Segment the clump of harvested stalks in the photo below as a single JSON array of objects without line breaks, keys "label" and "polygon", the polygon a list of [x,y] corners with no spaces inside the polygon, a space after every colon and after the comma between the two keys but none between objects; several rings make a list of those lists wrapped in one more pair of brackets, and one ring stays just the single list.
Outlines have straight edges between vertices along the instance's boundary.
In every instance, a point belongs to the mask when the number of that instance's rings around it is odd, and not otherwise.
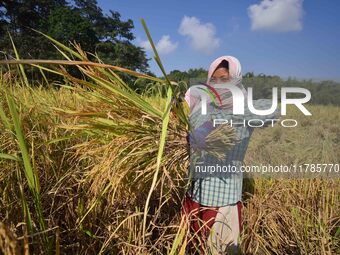
[{"label": "clump of harvested stalks", "polygon": [[216,128],[207,136],[205,140],[206,142],[207,152],[215,157],[220,160],[224,160],[225,159],[227,150],[237,143],[239,140],[236,134],[234,129],[231,126],[227,125],[220,125],[220,126]]},{"label": "clump of harvested stalks", "polygon": [[[166,233],[170,236],[176,226],[169,228],[174,218],[168,216],[164,211],[176,213],[173,204],[179,204],[182,197],[181,192],[185,186],[185,177],[188,164],[188,152],[186,140],[187,128],[185,121],[177,115],[169,122],[163,156],[161,160],[156,185],[149,204],[145,203],[150,186],[155,175],[165,112],[168,106],[163,104],[166,100],[161,95],[156,95],[150,100],[145,98],[134,91],[123,81],[118,72],[148,79],[161,83],[165,82],[157,78],[141,74],[125,69],[100,63],[90,62],[85,54],[78,45],[74,45],[76,51],[54,41],[66,57],[68,53],[68,61],[39,60],[17,61],[12,63],[39,64],[60,65],[58,69],[39,66],[45,70],[62,75],[69,85],[64,87],[68,89],[84,103],[75,105],[70,101],[70,106],[49,108],[63,121],[58,127],[68,130],[60,140],[66,140],[68,136],[87,138],[69,148],[74,154],[70,157],[75,166],[85,166],[75,176],[79,189],[85,191],[88,198],[84,201],[78,201],[81,205],[76,225],[81,231],[85,226],[96,234],[99,229],[105,239],[102,247],[96,248],[101,252],[119,250],[127,243],[133,247],[138,247],[138,253],[143,253],[147,250],[156,250],[162,247],[161,243],[155,245],[158,233],[162,235]],[[137,229],[134,233],[135,237],[132,241],[126,231],[128,222],[127,218],[132,221],[140,222],[140,211],[144,208],[151,208],[147,211],[146,224],[146,240],[141,241],[143,231]],[[72,76],[63,65],[75,65],[83,75],[83,79]],[[105,218],[105,215],[114,222],[107,230],[108,223],[93,222],[92,218]],[[69,178],[63,178],[58,183],[59,188],[68,186]],[[155,105],[151,103],[156,97],[162,103]],[[81,61],[71,61],[75,57]],[[160,232],[162,228],[167,232]]]}]

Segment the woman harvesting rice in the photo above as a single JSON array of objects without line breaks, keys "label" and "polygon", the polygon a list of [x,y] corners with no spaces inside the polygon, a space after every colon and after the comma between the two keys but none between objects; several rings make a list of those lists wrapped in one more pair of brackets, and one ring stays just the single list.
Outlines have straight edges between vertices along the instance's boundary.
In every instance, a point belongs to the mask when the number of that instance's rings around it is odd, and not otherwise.
[{"label": "woman harvesting rice", "polygon": [[[239,252],[239,236],[242,229],[241,212],[242,205],[241,201],[242,191],[243,174],[240,172],[231,172],[218,175],[201,175],[193,178],[184,200],[182,210],[182,214],[190,223],[190,227],[198,236],[198,241],[204,243],[209,254],[224,254],[227,252]],[[247,109],[247,93],[241,82],[242,78],[240,62],[235,57],[229,56],[222,56],[211,63],[208,73],[208,77],[206,87],[210,87],[218,99],[219,106],[208,100],[208,105],[209,109],[206,115],[201,115],[201,96],[202,90],[197,90],[195,85],[186,92],[185,98],[191,109],[190,116],[190,122],[192,130],[189,136],[191,149],[201,152],[201,159],[205,165],[228,165],[236,167],[239,170],[242,165],[248,144],[254,128],[247,125],[237,126],[232,126],[239,141],[229,149],[225,149],[226,156],[224,160],[219,159],[213,156],[207,149],[206,139],[209,134],[214,129],[212,119],[236,119],[241,117],[232,114],[233,101],[231,92],[226,88],[213,88],[217,84],[224,84],[233,83],[243,92],[245,103],[245,115],[241,116],[242,120],[256,119],[262,121],[262,123],[268,123],[268,119],[274,119],[278,116],[279,108],[272,115],[260,116],[252,114]],[[253,100],[254,109],[268,109],[271,105],[271,100],[267,99]],[[200,245],[201,253],[204,246]],[[191,159],[190,165],[194,164]]]}]

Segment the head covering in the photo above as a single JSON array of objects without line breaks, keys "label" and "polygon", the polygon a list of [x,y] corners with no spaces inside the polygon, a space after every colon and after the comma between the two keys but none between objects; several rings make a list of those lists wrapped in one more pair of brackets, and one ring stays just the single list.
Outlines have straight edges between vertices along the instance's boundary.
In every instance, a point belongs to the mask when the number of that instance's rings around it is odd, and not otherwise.
[{"label": "head covering", "polygon": [[242,78],[241,67],[241,65],[238,59],[232,56],[221,56],[213,61],[210,66],[208,71],[208,75],[207,82],[208,84],[213,74],[216,69],[221,63],[224,60],[228,62],[229,64],[229,75],[233,78]]},{"label": "head covering", "polygon": [[[238,59],[232,56],[221,56],[213,61],[210,66],[208,71],[207,84],[213,87],[214,85],[210,84],[210,80],[217,67],[220,65],[223,60],[227,61],[229,65],[229,80],[227,84],[233,84],[241,89],[245,99],[247,98],[247,93],[242,83],[241,65]],[[199,108],[199,103],[202,97],[202,93],[205,93],[202,89],[203,85],[196,85],[190,87],[187,91],[185,95],[185,99],[189,105],[192,112]],[[225,109],[232,108],[233,100],[232,95],[229,89],[219,88],[214,88],[220,97],[221,101],[222,101],[220,106]],[[210,97],[208,97],[208,104],[212,101]]]},{"label": "head covering", "polygon": [[[242,78],[241,65],[238,59],[232,56],[221,56],[213,61],[210,66],[208,71],[207,84],[214,86],[210,84],[210,80],[217,67],[220,65],[223,60],[227,61],[229,65],[229,82],[225,84],[233,84],[241,89],[245,99],[247,98],[247,92],[244,87],[242,83]],[[233,103],[233,100],[232,95],[229,89],[217,88],[215,88],[217,92],[220,96],[222,101],[222,108],[231,108]]]}]

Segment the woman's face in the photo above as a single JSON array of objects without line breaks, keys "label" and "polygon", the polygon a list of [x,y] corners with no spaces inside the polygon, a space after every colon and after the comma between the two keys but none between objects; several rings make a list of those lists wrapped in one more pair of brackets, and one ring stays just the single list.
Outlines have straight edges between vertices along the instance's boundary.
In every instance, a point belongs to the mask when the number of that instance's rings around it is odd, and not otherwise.
[{"label": "woman's face", "polygon": [[213,84],[221,83],[225,83],[229,81],[229,70],[224,67],[220,67],[215,70],[211,78],[210,79],[210,83]]}]

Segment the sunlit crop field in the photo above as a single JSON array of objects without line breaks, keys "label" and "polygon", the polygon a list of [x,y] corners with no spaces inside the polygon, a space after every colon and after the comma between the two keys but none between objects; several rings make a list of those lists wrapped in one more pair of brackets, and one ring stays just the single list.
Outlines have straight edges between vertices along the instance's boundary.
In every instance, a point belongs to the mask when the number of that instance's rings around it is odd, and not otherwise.
[{"label": "sunlit crop field", "polygon": [[[79,132],[75,129],[64,129],[62,125],[72,125],[76,118],[61,114],[56,109],[71,109],[85,112],[88,107],[96,107],[96,111],[109,112],[108,105],[95,105],[91,99],[80,97],[77,93],[64,88],[57,90],[19,87],[15,84],[11,87],[2,80],[0,99],[1,106],[9,125],[13,125],[5,96],[5,91],[13,96],[13,101],[16,105],[34,175],[39,183],[33,183],[38,191],[42,216],[37,213],[36,200],[30,191],[27,174],[22,162],[11,159],[0,159],[1,196],[0,203],[0,242],[3,252],[18,250],[22,252],[29,250],[32,254],[45,253],[47,244],[51,253],[90,254],[101,252],[115,254],[169,254],[176,238],[182,238],[177,251],[189,235],[182,237],[178,235],[180,205],[184,189],[183,183],[178,178],[169,181],[167,171],[161,170],[156,191],[153,195],[150,203],[152,210],[148,212],[156,215],[143,244],[142,237],[142,223],[144,206],[150,185],[150,176],[146,173],[139,175],[140,181],[124,178],[119,173],[125,173],[124,168],[117,172],[111,169],[114,158],[119,156],[107,137],[102,137],[102,141],[92,139],[90,133]],[[267,180],[259,178],[245,181],[245,194],[243,217],[242,250],[249,254],[339,254],[340,250],[340,221],[339,180],[306,179],[302,180]],[[340,113],[339,108],[330,106],[308,106],[314,118],[306,118],[293,110],[290,115],[299,120],[299,127],[294,129],[285,129],[279,126],[255,131],[245,159],[246,164],[332,163],[338,162],[340,157]],[[18,144],[18,140],[2,121],[0,125],[1,130],[0,151],[19,158],[22,153]],[[157,105],[163,100],[148,98]],[[138,172],[136,168],[130,178],[136,177]],[[41,220],[45,225],[45,230],[41,231]],[[185,176],[185,171],[179,171],[179,175]]]},{"label": "sunlit crop field", "polygon": [[[166,93],[154,92],[137,94],[118,76],[122,71],[138,77],[136,73],[127,70],[107,69],[103,66],[85,64],[76,66],[83,75],[82,79],[74,77],[63,68],[53,71],[65,78],[56,86],[48,85],[31,87],[21,68],[13,72],[2,72],[0,78],[0,251],[6,254],[183,254],[192,237],[180,217],[181,205],[187,182],[188,157],[186,139],[187,130],[184,117],[187,110],[181,103],[173,106],[174,117],[169,119],[169,106],[176,91],[176,84],[164,84],[157,78],[144,77],[165,88]],[[340,254],[340,179],[333,178],[329,179],[266,179],[260,178],[244,180],[244,190],[243,231],[241,237],[243,254]],[[278,164],[338,164],[340,157],[340,110],[335,106],[307,105],[313,117],[303,115],[291,106],[286,117],[298,120],[298,128],[285,128],[280,125],[255,130],[245,158],[245,165]],[[66,53],[86,61],[86,55],[78,48],[78,53],[64,47]],[[40,67],[41,72],[51,71]]]}]

